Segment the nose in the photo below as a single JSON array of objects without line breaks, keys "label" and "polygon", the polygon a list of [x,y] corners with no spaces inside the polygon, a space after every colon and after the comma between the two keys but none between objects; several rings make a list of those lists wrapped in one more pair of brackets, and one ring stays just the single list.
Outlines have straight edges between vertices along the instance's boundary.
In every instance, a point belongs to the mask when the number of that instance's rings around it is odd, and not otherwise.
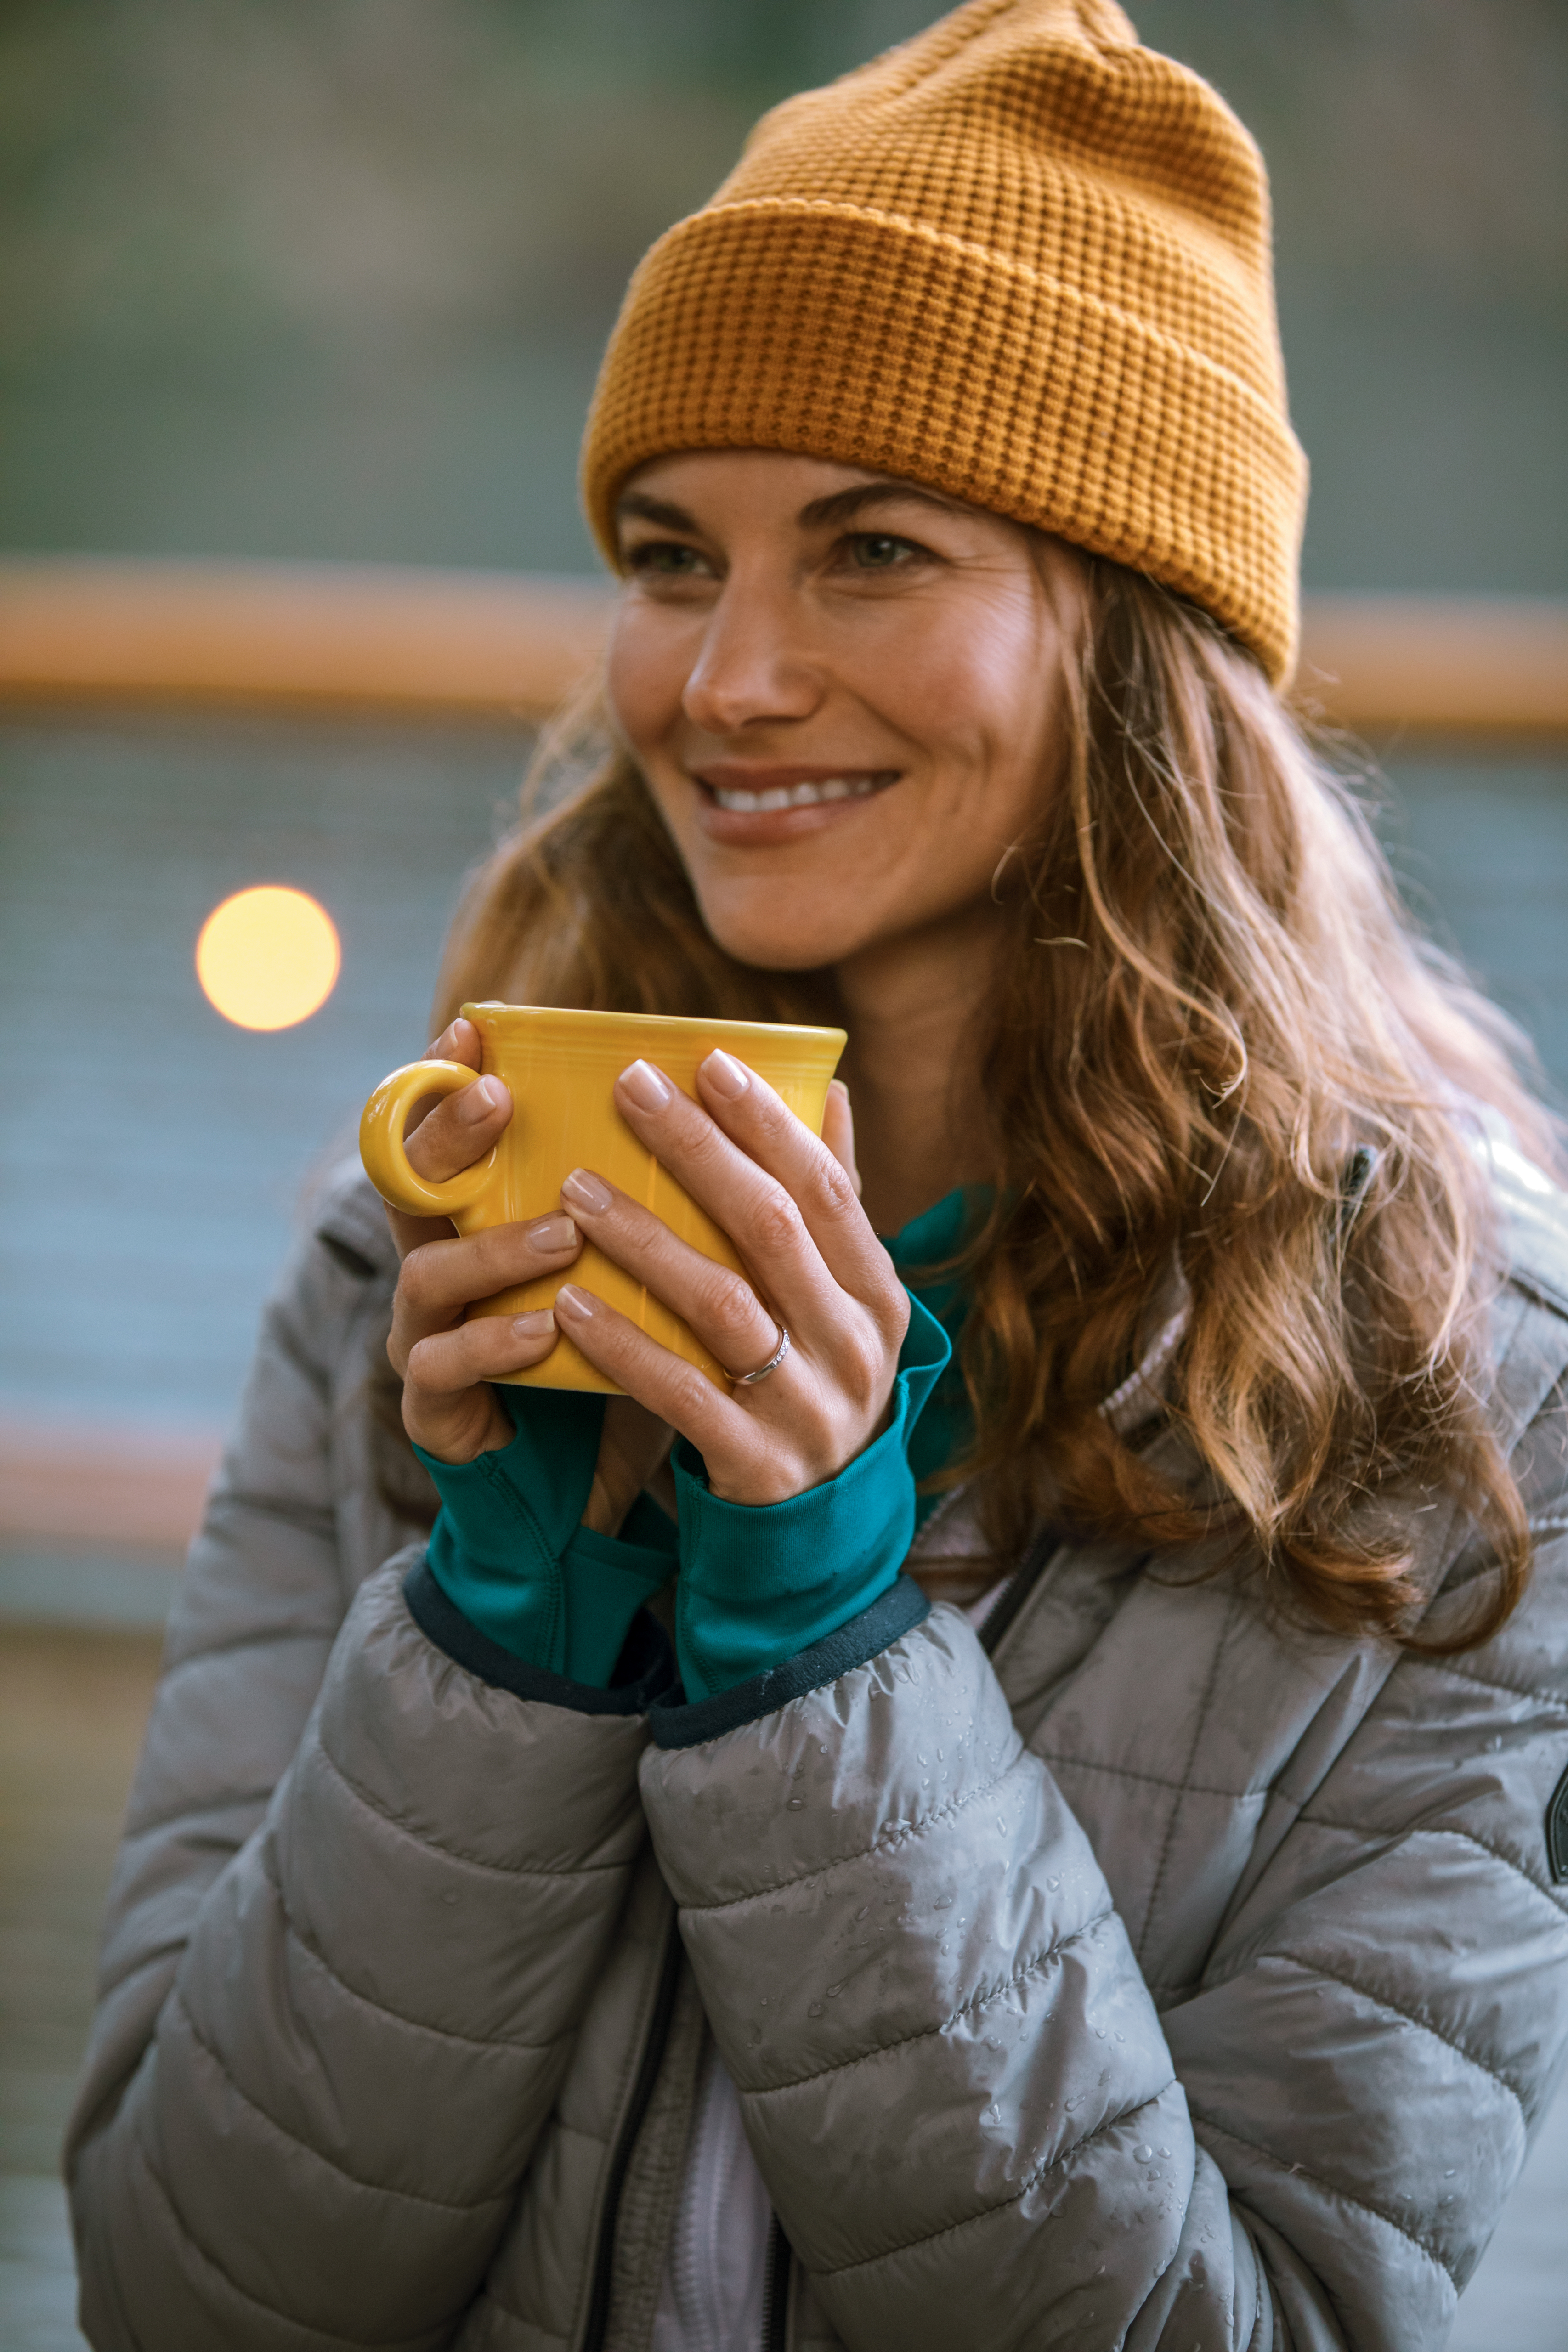
[{"label": "nose", "polygon": [[710,614],[699,657],[689,674],[682,698],[682,709],[694,725],[713,735],[731,735],[755,724],[809,718],[822,699],[825,681],[804,621],[787,591],[742,580],[731,572]]}]

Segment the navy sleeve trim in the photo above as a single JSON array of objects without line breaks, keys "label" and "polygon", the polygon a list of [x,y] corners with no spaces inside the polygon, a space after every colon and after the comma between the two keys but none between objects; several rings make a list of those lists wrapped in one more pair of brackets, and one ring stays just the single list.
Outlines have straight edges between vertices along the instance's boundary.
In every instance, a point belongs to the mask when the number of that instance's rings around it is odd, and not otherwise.
[{"label": "navy sleeve trim", "polygon": [[442,1590],[423,1557],[404,1580],[403,1591],[410,1614],[430,1643],[479,1680],[523,1699],[570,1708],[584,1714],[626,1716],[646,1713],[657,1701],[679,1691],[672,1644],[665,1630],[645,1608],[635,1616],[608,1689],[584,1684],[531,1664],[495,1643],[475,1627]]},{"label": "navy sleeve trim", "polygon": [[859,1667],[924,1621],[931,1607],[926,1594],[903,1574],[868,1606],[830,1634],[784,1662],[695,1704],[680,1704],[675,1695],[662,1696],[650,1706],[650,1727],[655,1742],[663,1750],[698,1746],[765,1716]]}]

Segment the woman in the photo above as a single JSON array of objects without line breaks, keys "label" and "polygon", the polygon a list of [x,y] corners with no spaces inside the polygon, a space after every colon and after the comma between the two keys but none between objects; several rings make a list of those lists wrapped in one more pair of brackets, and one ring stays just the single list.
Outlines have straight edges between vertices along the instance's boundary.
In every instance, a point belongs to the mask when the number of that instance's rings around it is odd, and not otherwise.
[{"label": "woman", "polygon": [[[734,1237],[751,1279],[721,1276],[586,1169],[554,1217],[468,1239],[395,1218],[347,1175],[280,1290],[178,1610],[111,1904],[103,2000],[70,2149],[88,2336],[100,2347],[893,2346],[1436,2347],[1518,2168],[1564,2047],[1564,1469],[1568,1231],[1546,1123],[1510,1076],[1497,1020],[1406,933],[1370,838],[1286,715],[1301,487],[1275,346],[1261,165],[1221,101],[1096,0],[976,0],[899,52],[768,117],[726,188],[643,264],[606,359],[585,451],[588,507],[625,584],[608,669],[608,764],[493,862],[454,936],[437,1053],[479,1063],[465,996],[846,1022],[847,1082],[818,1145],[740,1063],[713,1055],[691,1099],[639,1063],[619,1081],[622,1115]],[[721,1394],[571,1283],[552,1318],[465,1318],[503,1283],[571,1267],[585,1237],[649,1281],[735,1373]],[[487,1078],[432,1111],[412,1150],[438,1176],[487,1151],[513,1107]],[[628,1392],[616,1404],[489,1383],[546,1355],[563,1328]],[[388,1318],[405,1439],[378,1421],[373,1366]]]}]

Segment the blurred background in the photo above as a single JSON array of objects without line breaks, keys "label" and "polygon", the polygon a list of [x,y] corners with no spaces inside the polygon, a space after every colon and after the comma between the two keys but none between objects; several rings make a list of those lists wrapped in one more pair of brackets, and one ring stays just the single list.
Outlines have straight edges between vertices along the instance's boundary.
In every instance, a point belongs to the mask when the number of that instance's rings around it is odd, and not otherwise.
[{"label": "blurred background", "polygon": [[[506,823],[530,744],[531,708],[331,717],[39,693],[0,698],[0,2341],[23,2352],[79,2344],[54,2163],[88,2006],[96,1919],[184,1532],[241,1380],[260,1301],[315,1181],[347,1148],[366,1091],[423,1046],[437,953],[464,876]],[[7,0],[0,16],[0,549],[25,582],[36,559],[80,556],[544,573],[565,583],[597,573],[575,502],[574,448],[598,354],[632,264],[658,232],[710,192],[763,105],[847,68],[930,20],[921,0]],[[1215,80],[1261,140],[1274,180],[1282,330],[1297,425],[1314,465],[1305,583],[1318,593],[1534,600],[1549,622],[1567,593],[1568,14],[1558,0],[1143,0],[1140,33]],[[1568,749],[1558,730],[1393,729],[1376,736],[1380,820],[1412,900],[1537,1041],[1549,1086],[1568,1088]],[[336,930],[342,971],[318,1012],[272,1031],[226,1020],[197,982],[196,937],[220,903],[259,884],[307,892]],[[1539,2293],[1568,2164],[1559,2125],[1464,2308],[1455,2345],[1562,2346],[1561,2304]]]}]

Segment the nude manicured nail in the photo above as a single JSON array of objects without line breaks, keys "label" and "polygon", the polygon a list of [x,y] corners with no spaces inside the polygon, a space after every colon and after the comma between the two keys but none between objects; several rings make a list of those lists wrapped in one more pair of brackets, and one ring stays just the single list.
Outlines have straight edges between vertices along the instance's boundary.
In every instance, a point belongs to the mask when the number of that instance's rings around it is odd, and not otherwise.
[{"label": "nude manicured nail", "polygon": [[527,1312],[513,1318],[513,1330],[517,1339],[531,1342],[550,1333],[554,1328],[554,1315],[550,1308]]},{"label": "nude manicured nail", "polygon": [[577,1229],[570,1216],[558,1214],[539,1219],[526,1228],[526,1238],[533,1248],[544,1253],[558,1253],[574,1246],[578,1237]]},{"label": "nude manicured nail", "polygon": [[735,1099],[750,1087],[751,1075],[744,1066],[722,1049],[715,1049],[706,1058],[702,1066],[703,1072],[713,1091],[722,1098]]},{"label": "nude manicured nail", "polygon": [[613,1197],[610,1189],[599,1179],[589,1171],[578,1168],[563,1181],[562,1196],[584,1213],[602,1214],[611,1207]]},{"label": "nude manicured nail", "polygon": [[458,1116],[465,1123],[479,1123],[491,1116],[500,1104],[500,1091],[498,1082],[492,1078],[483,1077],[458,1094]]},{"label": "nude manicured nail", "polygon": [[663,1109],[672,1098],[673,1090],[664,1076],[645,1060],[638,1059],[621,1073],[620,1084],[634,1103],[646,1111],[654,1112]]},{"label": "nude manicured nail", "polygon": [[563,1309],[569,1317],[578,1317],[587,1320],[595,1313],[596,1303],[589,1294],[574,1285],[563,1285],[557,1295],[556,1306],[558,1309]]}]

